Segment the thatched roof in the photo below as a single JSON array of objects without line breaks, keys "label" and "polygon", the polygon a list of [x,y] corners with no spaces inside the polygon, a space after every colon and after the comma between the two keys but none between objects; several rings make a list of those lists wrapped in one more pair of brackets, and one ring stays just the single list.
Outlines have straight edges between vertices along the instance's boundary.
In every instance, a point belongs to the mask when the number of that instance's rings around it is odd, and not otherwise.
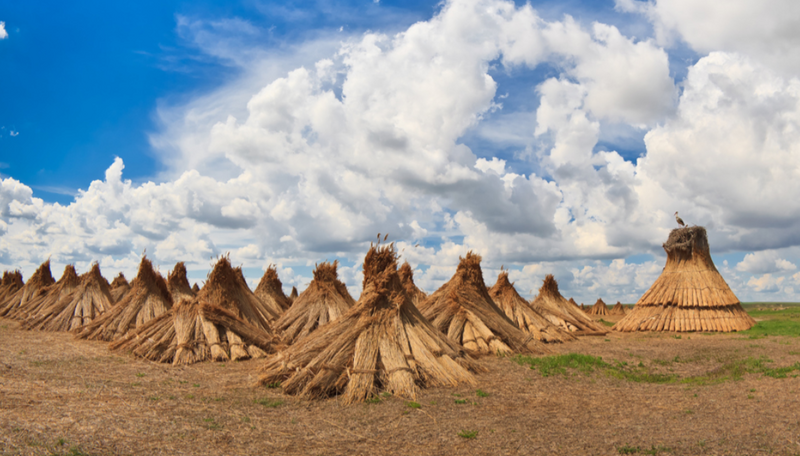
[{"label": "thatched roof", "polygon": [[110,309],[113,304],[107,281],[103,278],[98,264],[94,263],[90,271],[82,275],[78,287],[68,295],[52,303],[49,307],[45,308],[37,315],[26,322],[25,328],[52,331],[71,331],[87,324]]},{"label": "thatched roof", "polygon": [[282,284],[277,273],[277,267],[274,265],[270,265],[265,272],[260,281],[254,293],[274,313],[278,315],[282,314],[290,307],[291,303],[284,293],[282,288]]},{"label": "thatched roof", "polygon": [[609,311],[609,315],[623,315],[627,314],[627,309],[618,301]]},{"label": "thatched roof", "polygon": [[544,280],[538,296],[530,305],[552,323],[577,335],[597,335],[606,334],[609,332],[598,323],[595,322],[582,311],[574,306],[561,295],[558,289],[558,285],[552,274],[548,274]]},{"label": "thatched roof", "polygon": [[197,296],[200,301],[225,309],[249,323],[257,327],[268,331],[272,329],[270,323],[279,317],[257,297],[249,288],[239,267],[233,269],[228,258],[223,256],[217,262]]},{"label": "thatched roof", "polygon": [[338,260],[332,263],[326,262],[317,265],[313,273],[314,278],[306,289],[295,301],[291,308],[285,312],[275,324],[275,328],[283,333],[283,341],[288,344],[293,344],[317,329],[337,319],[347,312],[355,303],[345,286],[338,278],[337,270]]},{"label": "thatched roof", "polygon": [[364,289],[358,302],[341,318],[321,328],[269,360],[260,379],[261,384],[281,382],[284,393],[313,398],[341,394],[344,403],[349,404],[371,398],[383,390],[399,396],[414,399],[419,387],[475,385],[475,380],[470,371],[483,370],[461,348],[438,332],[419,312],[405,291],[397,273],[396,254],[392,245],[371,248],[364,261]]},{"label": "thatched roof", "polygon": [[50,270],[50,260],[48,259],[38,267],[34,273],[22,287],[14,293],[7,296],[3,302],[0,302],[0,316],[7,316],[18,308],[23,306],[31,300],[41,295],[45,292],[47,287],[55,283]]},{"label": "thatched roof", "polygon": [[166,282],[160,274],[154,270],[151,262],[144,256],[140,263],[137,275],[132,282],[132,288],[123,298],[107,311],[83,327],[77,330],[77,337],[86,339],[110,341],[118,339],[169,310],[173,304]]},{"label": "thatched roof", "polygon": [[38,316],[43,313],[47,314],[50,312],[49,308],[58,302],[66,298],[77,288],[80,283],[80,279],[73,265],[67,265],[60,279],[53,284],[46,287],[40,295],[14,310],[9,312],[8,316],[19,320],[27,321]]},{"label": "thatched roof", "polygon": [[427,298],[427,294],[415,285],[413,278],[413,270],[407,261],[405,261],[398,270],[398,274],[404,287],[411,298],[416,307]]},{"label": "thatched roof", "polygon": [[12,295],[22,288],[24,284],[21,273],[18,269],[14,271],[4,271],[2,279],[0,283],[0,304],[8,297]]},{"label": "thatched roof", "polygon": [[149,322],[123,338],[110,344],[111,350],[128,351],[137,356],[158,362],[169,363],[175,365],[190,364],[207,360],[222,361],[264,357],[275,350],[277,338],[271,333],[246,322],[230,311],[203,301],[197,297],[184,298],[167,312]]},{"label": "thatched roof", "polygon": [[494,302],[520,329],[529,334],[533,335],[535,339],[544,342],[562,342],[576,339],[569,332],[554,325],[532,308],[528,302],[520,296],[508,278],[508,271],[502,271],[493,287],[489,289],[489,294]]},{"label": "thatched roof", "polygon": [[112,298],[112,302],[115,303],[122,299],[127,292],[131,289],[131,285],[127,281],[122,272],[120,272],[114,279],[111,283],[109,288]]},{"label": "thatched roof", "polygon": [[718,331],[725,332],[747,330],[756,323],[743,309],[739,301],[716,268],[711,257],[705,228],[697,226],[673,229],[663,247],[667,254],[667,262],[660,276],[638,301],[630,313],[614,325],[613,329],[620,331],[652,330],[657,331]]},{"label": "thatched roof", "polygon": [[177,262],[173,269],[168,275],[167,283],[167,287],[172,299],[173,304],[179,303],[183,299],[191,299],[195,294],[189,284],[187,276],[187,271],[184,262]]},{"label": "thatched roof", "polygon": [[595,304],[586,312],[590,315],[597,315],[604,316],[609,315],[609,310],[607,306],[604,301],[599,297]]},{"label": "thatched roof", "polygon": [[485,285],[480,266],[481,256],[468,251],[466,257],[462,258],[453,277],[420,305],[420,311],[436,328],[446,334],[452,340],[463,345],[467,349],[475,353],[488,354],[517,352],[528,353],[543,353],[548,350],[532,336],[519,329],[492,300]]}]

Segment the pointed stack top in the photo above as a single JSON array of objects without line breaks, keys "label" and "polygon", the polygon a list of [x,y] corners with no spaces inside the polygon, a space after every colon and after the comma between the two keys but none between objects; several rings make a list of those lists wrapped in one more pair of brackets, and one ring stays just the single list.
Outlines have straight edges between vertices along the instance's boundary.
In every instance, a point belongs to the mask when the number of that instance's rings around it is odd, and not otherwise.
[{"label": "pointed stack top", "polygon": [[47,312],[47,308],[72,293],[80,284],[80,280],[73,265],[65,265],[64,272],[58,281],[44,288],[40,294],[26,303],[9,312],[7,316],[19,320],[27,320],[36,316],[43,312]]},{"label": "pointed stack top", "polygon": [[290,307],[290,301],[285,295],[282,288],[282,284],[278,276],[276,265],[269,265],[261,279],[254,293],[260,299],[275,313],[279,315]]},{"label": "pointed stack top", "polygon": [[173,269],[168,275],[167,283],[169,292],[171,296],[173,303],[177,304],[182,299],[188,299],[194,297],[195,294],[192,290],[187,277],[187,271],[184,262],[178,262]]},{"label": "pointed stack top", "polygon": [[6,297],[15,293],[24,286],[21,272],[18,270],[13,271],[4,271],[2,281],[0,284],[0,304]]},{"label": "pointed stack top", "polygon": [[595,304],[589,309],[588,314],[592,315],[596,315],[605,316],[609,314],[609,310],[607,306],[604,301],[599,297]]},{"label": "pointed stack top", "polygon": [[492,300],[485,285],[480,265],[481,256],[470,251],[462,258],[453,277],[438,290],[428,297],[420,306],[420,311],[433,325],[454,341],[461,344],[467,349],[479,354],[489,354],[517,352],[532,353],[543,353],[548,350],[532,336],[519,329]]},{"label": "pointed stack top", "polygon": [[122,272],[120,272],[113,280],[110,284],[110,288],[113,289],[123,286],[126,287],[130,287],[129,283]]},{"label": "pointed stack top", "polygon": [[592,320],[581,310],[575,307],[560,294],[557,282],[552,274],[548,274],[545,278],[542,286],[537,297],[530,305],[552,323],[577,335],[597,335],[609,333],[606,329]]},{"label": "pointed stack top", "polygon": [[21,289],[11,295],[7,295],[4,301],[0,305],[0,316],[8,316],[19,308],[23,306],[29,301],[43,294],[48,286],[53,285],[55,282],[50,269],[50,259],[41,264]]},{"label": "pointed stack top", "polygon": [[405,261],[398,270],[398,274],[402,283],[408,294],[412,299],[413,303],[418,306],[423,301],[427,298],[427,294],[415,285],[413,278],[413,271],[409,263]]},{"label": "pointed stack top", "polygon": [[[371,246],[364,262],[365,280],[363,292],[358,302],[340,319],[321,328],[268,361],[260,383],[265,384],[281,382],[284,392],[311,398],[342,394],[344,403],[349,404],[376,396],[383,390],[412,400],[420,387],[437,386],[475,385],[475,380],[470,371],[478,371],[482,368],[465,354],[460,347],[439,333],[418,312],[405,291],[396,270],[396,255],[392,245]],[[307,292],[298,297],[298,303]]]},{"label": "pointed stack top", "polygon": [[522,298],[509,280],[507,271],[501,271],[495,284],[489,290],[489,294],[500,309],[523,331],[534,336],[538,340],[545,342],[562,342],[576,339],[569,332],[558,328],[532,308],[526,300]]},{"label": "pointed stack top", "polygon": [[121,271],[114,279],[111,283],[109,288],[111,293],[112,302],[115,303],[121,300],[124,296],[131,288],[131,286]]}]

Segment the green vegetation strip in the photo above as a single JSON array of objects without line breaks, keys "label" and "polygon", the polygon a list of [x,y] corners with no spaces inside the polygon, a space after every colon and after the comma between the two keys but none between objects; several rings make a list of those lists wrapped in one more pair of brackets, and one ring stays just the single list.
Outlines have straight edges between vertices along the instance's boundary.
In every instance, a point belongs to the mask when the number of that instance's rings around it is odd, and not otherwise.
[{"label": "green vegetation strip", "polygon": [[685,383],[701,385],[719,383],[729,380],[740,380],[744,374],[761,374],[768,377],[777,378],[785,378],[795,371],[800,371],[800,362],[789,366],[776,368],[766,365],[774,361],[765,357],[757,358],[749,357],[745,359],[727,362],[718,368],[704,375],[681,378],[674,374],[664,374],[650,371],[642,362],[634,366],[624,362],[616,361],[610,364],[599,357],[583,354],[571,353],[571,354],[540,357],[517,355],[512,358],[517,363],[539,371],[543,377],[558,375],[570,376],[569,371],[576,371],[588,376],[596,372],[612,377],[639,383]]}]

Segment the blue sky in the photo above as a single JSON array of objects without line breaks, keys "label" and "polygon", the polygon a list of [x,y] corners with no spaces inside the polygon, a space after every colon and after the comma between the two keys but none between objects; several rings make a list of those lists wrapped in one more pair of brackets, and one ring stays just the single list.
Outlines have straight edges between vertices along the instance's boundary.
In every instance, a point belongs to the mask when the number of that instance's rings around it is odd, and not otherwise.
[{"label": "blue sky", "polygon": [[474,249],[483,255],[487,281],[505,264],[524,288],[533,289],[546,272],[555,272],[565,288],[577,296],[612,295],[629,301],[645,290],[664,262],[660,245],[673,225],[672,212],[708,228],[716,260],[742,299],[797,300],[800,208],[788,207],[779,189],[792,192],[797,163],[791,124],[798,70],[793,50],[800,41],[792,26],[791,2],[737,0],[724,8],[710,1],[686,6],[681,0],[504,2],[499,0],[455,0],[448,2],[357,2],[158,2],[0,3],[0,18],[7,36],[0,40],[0,178],[5,178],[0,209],[0,264],[28,270],[50,255],[56,263],[99,261],[104,267],[132,272],[143,248],[165,269],[178,260],[186,260],[195,279],[203,276],[210,257],[227,252],[250,272],[278,263],[287,284],[303,285],[317,261],[340,258],[348,285],[358,290],[361,255],[376,231],[391,232],[426,288],[435,288],[451,274],[459,255]]}]

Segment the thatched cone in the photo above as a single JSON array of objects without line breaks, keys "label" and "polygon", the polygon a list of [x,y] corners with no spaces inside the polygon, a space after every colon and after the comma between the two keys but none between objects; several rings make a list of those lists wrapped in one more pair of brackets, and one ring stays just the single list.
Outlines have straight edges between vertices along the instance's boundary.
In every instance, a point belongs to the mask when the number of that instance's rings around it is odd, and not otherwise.
[{"label": "thatched cone", "polygon": [[626,315],[627,311],[625,307],[618,301],[609,311],[609,315]]},{"label": "thatched cone", "polygon": [[349,404],[371,398],[382,390],[414,400],[419,387],[475,385],[475,380],[471,372],[484,370],[458,346],[438,332],[419,312],[405,291],[397,273],[397,259],[393,245],[378,247],[371,247],[364,260],[364,287],[359,301],[340,319],[321,328],[268,361],[260,381],[264,385],[281,381],[285,393],[312,398],[341,394],[344,403]]},{"label": "thatched cone", "polygon": [[78,330],[76,336],[85,339],[110,341],[116,340],[169,310],[173,304],[166,282],[162,276],[154,270],[151,262],[144,256],[140,263],[137,275],[133,280],[131,290],[118,302],[113,307]]},{"label": "thatched cone", "polygon": [[569,302],[575,306],[575,307],[580,308],[580,307],[575,300],[571,297],[569,300]]},{"label": "thatched cone", "polygon": [[56,282],[45,289],[41,295],[31,300],[26,304],[8,313],[8,317],[20,320],[27,321],[38,316],[43,313],[47,315],[51,312],[51,307],[62,300],[66,299],[79,285],[81,280],[78,275],[73,265],[67,265],[60,279]]},{"label": "thatched cone", "polygon": [[289,302],[290,300],[290,305],[293,305],[294,301],[297,299],[298,295],[298,291],[296,287],[294,286],[293,286],[289,297],[288,298]]},{"label": "thatched cone", "polygon": [[284,293],[282,288],[282,284],[278,277],[276,265],[270,265],[265,272],[260,281],[254,293],[261,301],[277,315],[283,314],[291,305],[291,303]]},{"label": "thatched cone", "polygon": [[398,270],[398,274],[404,287],[411,298],[414,305],[418,307],[427,298],[427,294],[416,286],[413,280],[413,270],[407,261],[405,261]]},{"label": "thatched cone", "polygon": [[545,318],[533,309],[527,301],[520,296],[508,278],[508,271],[502,271],[493,287],[489,289],[489,294],[496,305],[523,331],[534,336],[536,340],[548,343],[575,340],[574,336],[552,324]]},{"label": "thatched cone", "polygon": [[50,260],[48,259],[38,267],[34,273],[24,285],[18,290],[12,294],[9,294],[6,298],[0,305],[0,317],[7,316],[12,312],[19,308],[24,306],[30,301],[42,295],[46,292],[47,287],[55,283],[55,279],[52,276],[50,268]]},{"label": "thatched cone", "polygon": [[544,280],[538,296],[530,305],[552,323],[561,328],[569,331],[576,335],[598,335],[607,334],[608,332],[605,328],[587,316],[585,312],[569,303],[560,293],[558,289],[558,285],[552,274],[548,274]]},{"label": "thatched cone", "polygon": [[584,313],[586,309],[584,303],[581,303],[580,306],[581,311],[584,311]]},{"label": "thatched cone", "polygon": [[130,351],[135,355],[149,360],[177,365],[190,364],[209,360],[222,361],[264,357],[275,350],[277,339],[272,333],[256,327],[244,321],[229,311],[202,301],[197,297],[185,297],[168,311],[121,339],[112,343],[110,349],[115,350]]},{"label": "thatched cone", "polygon": [[10,272],[8,271],[4,271],[2,279],[0,283],[0,303],[21,289],[24,285],[21,272],[18,270]]},{"label": "thatched cone", "polygon": [[52,331],[71,331],[87,324],[110,309],[113,305],[108,283],[101,274],[98,263],[94,263],[91,270],[81,276],[79,285],[76,290],[67,296],[55,301],[26,322],[25,328]]},{"label": "thatched cone", "polygon": [[317,329],[341,317],[355,304],[344,283],[339,280],[337,272],[338,260],[332,263],[324,262],[317,265],[313,273],[314,278],[306,289],[295,301],[291,308],[287,310],[275,324],[275,328],[283,333],[283,341],[288,344],[293,344]]},{"label": "thatched cone", "polygon": [[630,313],[614,325],[613,330],[624,331],[651,330],[656,331],[718,331],[725,332],[746,330],[755,325],[755,320],[746,313],[738,300],[716,268],[710,255],[706,230],[699,225],[672,230],[663,248],[667,253],[667,262],[660,276],[638,301]]},{"label": "thatched cone", "polygon": [[594,315],[605,316],[609,315],[609,310],[607,306],[604,301],[599,297],[595,304],[586,312],[590,315]]},{"label": "thatched cone", "polygon": [[130,285],[122,272],[120,272],[114,279],[109,286],[109,290],[111,294],[112,298],[112,302],[116,303],[123,298],[126,293],[131,289]]},{"label": "thatched cone", "polygon": [[203,287],[197,296],[200,301],[225,309],[249,323],[266,331],[272,331],[270,322],[276,320],[279,315],[275,313],[249,289],[240,267],[233,268],[228,258],[221,257],[208,277]]},{"label": "thatched cone", "polygon": [[196,283],[192,286],[192,290],[195,295],[199,293],[200,289],[201,289],[197,283]]},{"label": "thatched cone", "polygon": [[188,281],[186,268],[184,262],[178,262],[172,271],[168,274],[167,287],[172,299],[172,302],[176,304],[183,299],[188,299],[194,297],[195,295]]},{"label": "thatched cone", "polygon": [[469,251],[464,259],[462,257],[455,274],[452,278],[423,302],[420,307],[422,314],[439,330],[455,341],[474,353],[489,354],[518,352],[527,353],[544,353],[548,350],[532,335],[524,332],[499,309],[490,296],[484,282],[480,265],[481,257]]}]

